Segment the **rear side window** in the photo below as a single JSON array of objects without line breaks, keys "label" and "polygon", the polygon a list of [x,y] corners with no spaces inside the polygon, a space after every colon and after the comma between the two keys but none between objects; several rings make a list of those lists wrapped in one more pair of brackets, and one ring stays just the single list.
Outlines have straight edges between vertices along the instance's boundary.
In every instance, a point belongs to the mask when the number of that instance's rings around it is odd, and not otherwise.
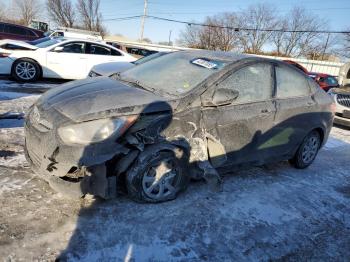
[{"label": "rear side window", "polygon": [[338,83],[337,79],[333,77],[330,76],[326,78],[325,82],[329,85],[337,85]]},{"label": "rear side window", "polygon": [[277,97],[280,98],[296,97],[301,96],[306,96],[310,94],[310,88],[307,82],[307,79],[299,72],[295,71],[283,66],[277,66],[276,69],[277,93]]},{"label": "rear side window", "polygon": [[4,24],[0,23],[0,32],[4,32],[4,26],[5,28]]},{"label": "rear side window", "polygon": [[26,29],[20,27],[9,25],[7,26],[8,32],[8,33],[12,34],[21,35],[26,35]]},{"label": "rear side window", "polygon": [[122,54],[118,51],[114,49],[111,49],[113,57],[114,56],[122,56]]},{"label": "rear side window", "polygon": [[111,55],[111,49],[107,47],[102,46],[93,44],[90,44],[89,52],[88,52],[89,54],[98,55]]},{"label": "rear side window", "polygon": [[258,64],[250,65],[242,68],[236,71],[222,82],[221,82],[217,88],[230,88],[235,90],[240,93],[235,101],[237,103],[241,103],[257,101],[266,100],[272,98],[273,82],[271,75],[272,66],[270,64],[260,63]]}]

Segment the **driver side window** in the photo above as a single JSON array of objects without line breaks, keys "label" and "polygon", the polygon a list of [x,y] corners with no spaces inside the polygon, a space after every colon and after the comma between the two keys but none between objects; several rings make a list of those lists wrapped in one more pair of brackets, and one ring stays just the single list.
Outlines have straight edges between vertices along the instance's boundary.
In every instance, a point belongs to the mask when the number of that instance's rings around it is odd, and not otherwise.
[{"label": "driver side window", "polygon": [[266,100],[271,99],[273,90],[272,65],[265,63],[258,63],[256,64],[248,65],[232,73],[232,74],[219,84],[217,88],[233,89],[240,93],[234,103],[242,103]]},{"label": "driver side window", "polygon": [[70,43],[63,45],[63,49],[62,52],[65,53],[77,53],[81,54],[85,53],[85,47],[84,43],[80,42],[72,42],[74,43]]}]

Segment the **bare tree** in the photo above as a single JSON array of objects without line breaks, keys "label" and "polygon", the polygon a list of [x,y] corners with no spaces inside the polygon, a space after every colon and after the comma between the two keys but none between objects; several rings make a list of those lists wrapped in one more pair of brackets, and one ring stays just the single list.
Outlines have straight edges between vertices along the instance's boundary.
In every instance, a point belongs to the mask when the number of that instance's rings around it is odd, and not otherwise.
[{"label": "bare tree", "polygon": [[269,4],[265,3],[261,4],[253,5],[241,13],[239,26],[244,29],[254,29],[252,30],[241,30],[240,35],[240,42],[245,52],[254,53],[258,53],[262,52],[263,46],[269,41],[272,36],[272,32],[266,31],[261,31],[261,29],[274,29],[278,23],[275,7]]},{"label": "bare tree", "polygon": [[71,1],[69,0],[47,0],[46,5],[48,13],[52,20],[58,25],[66,27],[73,27],[75,22],[75,11]]},{"label": "bare tree", "polygon": [[77,10],[80,16],[82,25],[84,29],[90,30],[93,31],[97,31],[103,34],[105,33],[105,29],[102,23],[102,15],[100,11],[100,0],[78,0],[77,3]]},{"label": "bare tree", "polygon": [[[344,34],[344,46],[341,51],[342,55],[346,57],[350,58],[350,33],[346,33],[348,34]],[[350,31],[350,28],[347,30]]]},{"label": "bare tree", "polygon": [[[304,9],[299,7],[294,7],[285,17],[281,18],[278,26],[285,31],[291,31],[289,32],[275,32],[273,36],[273,41],[272,41],[276,48],[276,52],[281,55],[288,56],[307,56],[311,53],[316,53],[322,51],[324,48],[324,44],[326,41],[325,36],[315,32],[321,28],[324,29],[326,28],[326,22],[317,16],[313,15],[309,13]],[[330,48],[330,41],[325,49]]]},{"label": "bare tree", "polygon": [[41,10],[41,6],[39,0],[14,0],[15,10],[20,18],[20,22],[25,25],[29,25],[33,19],[34,19],[39,15]]},{"label": "bare tree", "polygon": [[238,36],[237,32],[233,28],[237,27],[238,21],[237,15],[233,13],[225,13],[222,14],[206,18],[205,23],[206,26],[201,27],[194,25],[188,25],[185,30],[181,33],[180,38],[180,43],[193,48],[200,48],[212,50],[218,50],[229,51],[238,47]]},{"label": "bare tree", "polygon": [[202,48],[199,43],[200,43],[199,36],[199,32],[200,34],[201,27],[188,24],[183,32],[181,30],[180,37],[177,41],[179,44],[192,48]]},{"label": "bare tree", "polygon": [[1,21],[6,20],[6,10],[7,8],[3,1],[0,1],[0,5],[2,8],[0,10],[0,19]]}]

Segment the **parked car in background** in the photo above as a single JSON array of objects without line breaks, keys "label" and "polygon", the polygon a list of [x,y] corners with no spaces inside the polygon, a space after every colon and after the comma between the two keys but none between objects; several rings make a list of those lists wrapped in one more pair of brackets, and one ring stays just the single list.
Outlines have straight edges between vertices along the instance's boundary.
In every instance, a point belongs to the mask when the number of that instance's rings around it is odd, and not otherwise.
[{"label": "parked car in background", "polygon": [[325,92],[328,92],[329,89],[339,87],[339,84],[337,79],[333,76],[328,74],[320,73],[316,73],[310,72],[309,75],[312,79],[314,79]]},{"label": "parked car in background", "polygon": [[151,55],[158,52],[159,51],[148,49],[150,48],[144,48],[136,46],[130,46],[125,44],[112,42],[106,42],[109,44],[123,51],[128,53],[137,58],[140,58]]},{"label": "parked car in background", "polygon": [[130,63],[126,62],[125,63],[119,62],[113,62],[95,65],[90,71],[88,76],[91,77],[105,76],[109,76],[116,73],[124,71],[135,66],[146,62],[164,55],[168,53],[169,52],[158,52],[153,54],[139,59],[135,61]]},{"label": "parked car in background", "polygon": [[54,37],[58,37],[73,38],[77,39],[77,38],[81,39],[85,39],[98,41],[102,41],[103,39],[100,33],[98,32],[86,30],[71,28],[63,27],[61,27],[54,30],[48,31],[45,36]]},{"label": "parked car in background", "polygon": [[350,62],[346,63],[340,68],[339,77],[339,84],[342,86],[350,86]]},{"label": "parked car in background", "polygon": [[350,87],[343,87],[339,88],[333,88],[328,91],[329,94],[333,97],[336,104],[336,115],[335,113],[334,123],[345,126],[350,127]]},{"label": "parked car in background", "polygon": [[332,98],[321,90],[313,80],[294,67],[279,61],[224,52],[204,51],[179,51],[154,59],[111,77],[89,78],[68,83],[46,92],[29,110],[25,125],[27,159],[33,169],[57,191],[80,197],[88,193],[105,198],[116,197],[118,190],[125,190],[130,198],[144,202],[160,202],[173,199],[186,188],[190,178],[219,178],[217,172],[230,172],[233,166],[250,165],[261,165],[265,163],[288,160],[297,168],[306,168],[313,162],[319,150],[326,143],[333,121]]},{"label": "parked car in background", "polygon": [[298,63],[294,61],[290,60],[284,60],[282,61],[293,66],[297,68],[306,74],[308,74],[308,70],[304,67]]},{"label": "parked car in background", "polygon": [[109,45],[99,42],[81,39],[54,38],[33,45],[23,42],[0,41],[0,74],[10,75],[18,81],[35,81],[41,77],[48,78],[77,79],[85,78],[90,70],[94,65],[109,62],[132,62],[137,59],[128,54]]},{"label": "parked car in background", "polygon": [[0,40],[7,39],[29,41],[45,37],[44,32],[31,28],[19,25],[8,23],[0,22]]}]

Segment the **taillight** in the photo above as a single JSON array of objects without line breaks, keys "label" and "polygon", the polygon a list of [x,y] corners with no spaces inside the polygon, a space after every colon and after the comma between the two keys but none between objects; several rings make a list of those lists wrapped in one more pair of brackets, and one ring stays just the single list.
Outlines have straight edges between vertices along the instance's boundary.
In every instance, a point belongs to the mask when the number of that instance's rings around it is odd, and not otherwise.
[{"label": "taillight", "polygon": [[11,55],[9,54],[11,53],[0,53],[0,58],[5,58]]}]

